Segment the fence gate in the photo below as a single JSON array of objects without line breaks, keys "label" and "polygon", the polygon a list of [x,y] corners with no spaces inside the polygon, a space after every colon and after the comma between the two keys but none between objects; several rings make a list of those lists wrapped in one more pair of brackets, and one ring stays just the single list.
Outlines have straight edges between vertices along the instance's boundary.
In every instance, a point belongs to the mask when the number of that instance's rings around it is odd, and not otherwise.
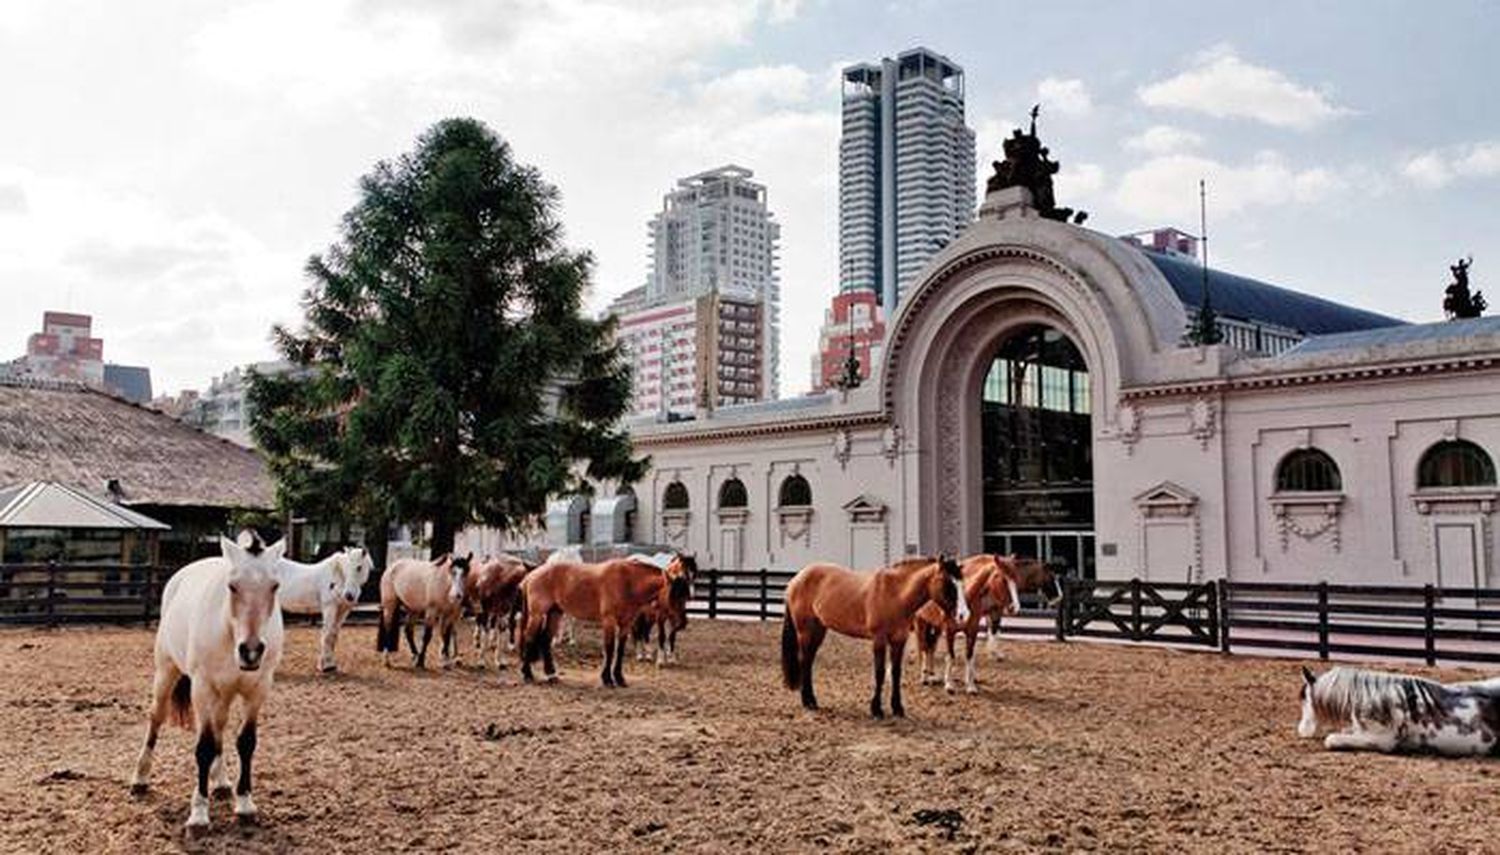
[{"label": "fence gate", "polygon": [[1220,637],[1220,618],[1216,584],[1151,583],[1136,578],[1126,582],[1068,579],[1064,588],[1064,599],[1058,615],[1058,629],[1061,636],[1121,638],[1133,641],[1157,641],[1218,646]]}]

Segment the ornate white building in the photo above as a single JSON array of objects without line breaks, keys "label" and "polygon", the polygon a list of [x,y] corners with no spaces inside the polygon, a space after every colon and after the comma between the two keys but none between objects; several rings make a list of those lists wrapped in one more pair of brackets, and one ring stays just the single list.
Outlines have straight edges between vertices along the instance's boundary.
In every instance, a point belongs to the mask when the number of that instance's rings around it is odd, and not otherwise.
[{"label": "ornate white building", "polygon": [[[1227,274],[1208,275],[1215,308],[1232,321],[1305,338],[1272,356],[1228,346],[1184,347],[1182,334],[1205,277],[1195,264],[1081,227],[1037,217],[1024,188],[991,193],[978,221],[928,263],[891,320],[873,380],[853,391],[719,410],[685,422],[631,424],[637,448],[654,462],[647,479],[621,495],[601,484],[589,540],[653,542],[696,552],[703,566],[795,568],[817,558],[873,568],[907,553],[1002,551],[1042,555],[1099,578],[1291,580],[1323,579],[1397,584],[1496,585],[1495,456],[1500,453],[1500,318],[1414,325]],[[553,540],[590,505],[559,503],[548,525]]]}]

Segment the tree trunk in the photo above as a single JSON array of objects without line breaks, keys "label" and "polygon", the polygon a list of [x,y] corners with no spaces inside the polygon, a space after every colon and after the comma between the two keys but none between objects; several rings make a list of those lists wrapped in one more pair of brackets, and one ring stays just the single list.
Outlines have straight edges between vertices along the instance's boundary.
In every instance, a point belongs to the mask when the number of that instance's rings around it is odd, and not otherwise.
[{"label": "tree trunk", "polygon": [[432,525],[432,535],[429,546],[429,557],[435,559],[442,555],[452,553],[456,536],[456,525],[452,519],[440,517],[433,520]]}]

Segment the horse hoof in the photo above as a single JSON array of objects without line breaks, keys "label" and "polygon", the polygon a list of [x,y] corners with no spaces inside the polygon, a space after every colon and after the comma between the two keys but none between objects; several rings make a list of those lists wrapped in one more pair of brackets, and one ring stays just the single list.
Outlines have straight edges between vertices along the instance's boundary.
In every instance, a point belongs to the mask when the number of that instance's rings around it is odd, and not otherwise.
[{"label": "horse hoof", "polygon": [[556,674],[547,674],[544,681],[548,684],[556,684],[559,680],[559,676]]},{"label": "horse hoof", "polygon": [[627,684],[623,678],[617,678],[614,683],[614,688],[626,688]]},{"label": "horse hoof", "polygon": [[966,687],[965,693],[969,695],[975,695],[979,694],[978,686],[971,686]]},{"label": "horse hoof", "polygon": [[892,716],[898,718],[905,718],[904,707],[892,707]]},{"label": "horse hoof", "polygon": [[149,790],[149,783],[142,781],[137,781],[130,784],[129,792],[132,796],[139,797],[148,794]]},{"label": "horse hoof", "polygon": [[332,674],[337,672],[337,666],[333,664],[329,664],[320,667],[320,672],[324,674]]},{"label": "horse hoof", "polygon": [[237,823],[242,826],[252,826],[257,825],[259,821],[259,817],[258,813],[253,811],[246,813],[236,813],[235,816]]},{"label": "horse hoof", "polygon": [[216,799],[226,799],[233,795],[233,789],[228,783],[223,784],[218,784],[213,787],[211,791],[211,796]]},{"label": "horse hoof", "polygon": [[950,684],[945,684],[944,687],[945,692],[952,695],[955,691],[955,687]]}]

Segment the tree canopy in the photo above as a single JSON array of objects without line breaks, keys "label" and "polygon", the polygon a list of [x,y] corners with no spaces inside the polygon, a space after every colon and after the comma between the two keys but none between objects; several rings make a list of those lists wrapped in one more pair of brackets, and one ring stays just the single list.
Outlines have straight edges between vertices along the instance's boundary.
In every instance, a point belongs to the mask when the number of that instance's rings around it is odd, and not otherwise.
[{"label": "tree canopy", "polygon": [[549,495],[587,490],[586,479],[638,480],[647,462],[634,456],[619,421],[629,408],[630,374],[609,320],[591,320],[581,313],[593,258],[565,247],[556,211],[559,193],[533,168],[516,164],[507,144],[478,120],[449,118],[422,134],[413,151],[379,165],[360,181],[360,201],[344,216],[338,242],[308,262],[304,325],[274,330],[279,350],[298,370],[252,378],[253,435],[269,459],[283,506],[316,517],[433,523],[433,553],[450,550],[456,529],[472,521],[510,530],[539,516]]}]

